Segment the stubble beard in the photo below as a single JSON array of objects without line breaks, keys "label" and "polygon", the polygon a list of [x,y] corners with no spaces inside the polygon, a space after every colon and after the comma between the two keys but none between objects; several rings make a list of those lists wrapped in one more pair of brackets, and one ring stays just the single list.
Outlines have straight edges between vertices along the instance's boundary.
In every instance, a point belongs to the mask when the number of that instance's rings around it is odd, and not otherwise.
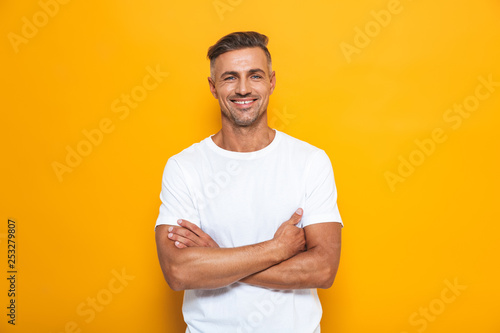
[{"label": "stubble beard", "polygon": [[252,112],[251,109],[253,108],[246,108],[248,109],[236,110],[222,110],[223,115],[231,121],[235,125],[239,127],[249,127],[257,121],[261,115],[257,109],[252,115],[247,114],[247,112]]}]

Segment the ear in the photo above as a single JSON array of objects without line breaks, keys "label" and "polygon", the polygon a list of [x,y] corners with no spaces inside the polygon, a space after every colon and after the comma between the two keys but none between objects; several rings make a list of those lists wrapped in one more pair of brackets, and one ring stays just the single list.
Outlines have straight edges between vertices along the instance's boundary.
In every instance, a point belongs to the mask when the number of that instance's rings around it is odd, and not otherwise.
[{"label": "ear", "polygon": [[208,77],[208,79],[210,90],[212,94],[214,97],[214,98],[218,99],[218,95],[215,87],[215,83],[211,77]]},{"label": "ear", "polygon": [[275,71],[272,71],[271,75],[270,76],[270,86],[271,84],[270,90],[270,94],[272,94],[275,88],[276,82],[276,78]]}]

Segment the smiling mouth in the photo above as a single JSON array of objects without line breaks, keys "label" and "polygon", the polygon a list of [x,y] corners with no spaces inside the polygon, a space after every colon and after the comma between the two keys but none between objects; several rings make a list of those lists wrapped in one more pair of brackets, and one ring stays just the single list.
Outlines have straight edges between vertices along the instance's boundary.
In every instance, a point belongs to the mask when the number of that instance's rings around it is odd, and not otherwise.
[{"label": "smiling mouth", "polygon": [[257,100],[258,99],[231,99],[231,102],[237,105],[242,106],[247,106],[251,104]]}]

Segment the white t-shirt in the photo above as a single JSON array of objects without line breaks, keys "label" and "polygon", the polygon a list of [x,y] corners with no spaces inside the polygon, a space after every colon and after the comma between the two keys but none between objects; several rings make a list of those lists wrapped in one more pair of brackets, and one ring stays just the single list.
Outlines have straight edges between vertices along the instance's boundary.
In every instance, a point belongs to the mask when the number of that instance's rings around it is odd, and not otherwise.
[{"label": "white t-shirt", "polygon": [[[342,222],[337,206],[337,194],[330,160],[324,151],[277,130],[272,142],[263,149],[252,152],[237,152],[225,150],[217,146],[210,136],[168,159],[163,175],[160,212],[156,224],[177,225],[177,219],[185,219],[197,225],[222,247],[235,247],[258,243],[272,239],[279,226],[290,218],[297,208],[301,207],[304,211],[302,219],[298,226],[302,227],[321,222]],[[275,290],[253,286],[238,282],[225,287],[213,290],[186,290],[184,294],[183,313],[188,333],[244,333],[248,332],[299,333],[319,332],[322,309],[315,289]]]}]

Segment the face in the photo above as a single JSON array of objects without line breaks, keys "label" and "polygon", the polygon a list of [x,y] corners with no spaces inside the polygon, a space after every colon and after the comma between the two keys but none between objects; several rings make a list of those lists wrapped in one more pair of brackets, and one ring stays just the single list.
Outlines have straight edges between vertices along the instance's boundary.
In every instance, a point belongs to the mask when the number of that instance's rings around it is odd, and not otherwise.
[{"label": "face", "polygon": [[218,99],[224,121],[228,121],[232,124],[241,127],[247,127],[252,125],[261,120],[268,120],[262,116],[266,114],[270,96],[274,89],[276,80],[274,71],[270,73],[270,70],[265,53],[260,47],[248,48],[227,52],[216,58],[212,74],[213,78],[209,78],[210,89],[214,97]]}]

